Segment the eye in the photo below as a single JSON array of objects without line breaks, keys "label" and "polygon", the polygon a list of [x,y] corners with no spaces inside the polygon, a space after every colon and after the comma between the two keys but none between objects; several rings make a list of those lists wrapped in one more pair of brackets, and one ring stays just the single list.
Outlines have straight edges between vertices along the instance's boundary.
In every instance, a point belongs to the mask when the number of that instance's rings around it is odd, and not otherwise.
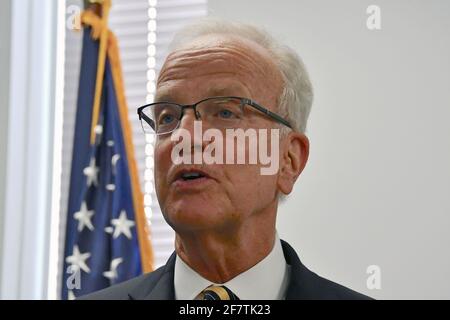
[{"label": "eye", "polygon": [[159,122],[159,124],[166,125],[172,123],[175,119],[175,117],[171,114],[164,114],[160,117]]},{"label": "eye", "polygon": [[222,118],[226,119],[235,118],[236,116],[233,112],[227,109],[223,109],[219,111],[218,114],[219,117]]}]

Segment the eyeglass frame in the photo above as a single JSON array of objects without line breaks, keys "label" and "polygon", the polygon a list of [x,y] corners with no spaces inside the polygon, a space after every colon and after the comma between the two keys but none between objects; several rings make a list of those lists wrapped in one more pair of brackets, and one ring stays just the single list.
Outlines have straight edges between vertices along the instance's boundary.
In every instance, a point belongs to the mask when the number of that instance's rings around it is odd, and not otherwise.
[{"label": "eyeglass frame", "polygon": [[[271,111],[252,100],[247,98],[240,97],[234,96],[217,96],[213,97],[209,97],[201,100],[193,104],[181,104],[167,101],[163,101],[155,102],[148,104],[142,106],[137,109],[137,113],[140,121],[144,120],[152,127],[149,122],[155,122],[148,118],[143,111],[144,109],[150,106],[165,103],[175,105],[181,107],[181,115],[178,120],[180,124],[185,111],[183,110],[193,108],[196,120],[200,120],[196,109],[197,105],[206,101],[214,99],[227,99],[236,99],[240,100],[242,105],[248,105],[252,107],[261,112],[273,120],[286,126],[293,130],[292,125],[288,121],[278,114]],[[175,130],[162,133],[157,133],[155,129],[155,133],[153,134],[160,135],[167,134],[172,132],[176,130],[178,126],[174,129]]]}]

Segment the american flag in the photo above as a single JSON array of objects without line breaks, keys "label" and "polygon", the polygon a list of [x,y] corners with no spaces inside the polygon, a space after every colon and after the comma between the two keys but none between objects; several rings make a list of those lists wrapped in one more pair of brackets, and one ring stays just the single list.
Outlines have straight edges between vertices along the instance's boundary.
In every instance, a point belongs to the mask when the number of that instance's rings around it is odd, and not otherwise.
[{"label": "american flag", "polygon": [[[84,31],[81,69],[78,96],[75,132],[73,150],[64,258],[61,299],[71,299],[95,291],[137,276],[151,269],[151,253],[143,210],[142,196],[137,177],[136,166],[132,151],[132,143],[123,95],[117,46],[113,34],[109,34],[98,120],[93,127],[92,120],[99,52],[99,40],[92,38],[91,27],[87,26]],[[91,138],[91,130],[95,130],[95,143]]]}]

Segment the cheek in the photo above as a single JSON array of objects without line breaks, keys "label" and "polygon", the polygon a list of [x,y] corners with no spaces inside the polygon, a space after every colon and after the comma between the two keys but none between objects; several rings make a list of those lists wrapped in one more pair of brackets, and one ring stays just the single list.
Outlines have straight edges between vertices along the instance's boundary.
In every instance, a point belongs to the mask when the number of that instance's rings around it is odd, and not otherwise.
[{"label": "cheek", "polygon": [[166,187],[167,181],[166,182],[167,173],[171,165],[171,146],[170,141],[164,141],[156,141],[154,152],[155,170],[154,174],[155,178],[155,183],[157,191]]},{"label": "cheek", "polygon": [[[258,139],[258,149],[251,149],[246,139],[245,145],[234,143],[235,148],[234,150],[235,160],[238,153],[238,148],[245,148],[246,163],[250,159],[249,155],[256,152],[255,157],[258,164],[228,165],[223,165],[223,172],[228,184],[226,188],[228,194],[228,198],[236,205],[236,204],[244,210],[248,212],[262,208],[276,198],[277,186],[277,175],[279,163],[279,144],[272,144],[271,133],[268,129],[267,134],[262,140]],[[265,160],[263,165],[261,162],[261,155],[258,151],[262,144],[264,144],[266,150],[264,156]],[[268,171],[275,171],[270,174],[262,174],[272,166],[276,169]],[[275,156],[278,161],[273,160]],[[224,150],[228,151],[224,145]],[[270,163],[266,162],[270,159]],[[262,122],[261,127],[264,127]]]},{"label": "cheek", "polygon": [[251,212],[264,207],[275,198],[276,190],[276,176],[260,175],[260,166],[256,165],[244,165],[242,166],[236,165],[226,167],[225,173],[229,182],[229,188],[226,188],[230,194],[228,196],[233,203],[239,207],[245,212]]}]

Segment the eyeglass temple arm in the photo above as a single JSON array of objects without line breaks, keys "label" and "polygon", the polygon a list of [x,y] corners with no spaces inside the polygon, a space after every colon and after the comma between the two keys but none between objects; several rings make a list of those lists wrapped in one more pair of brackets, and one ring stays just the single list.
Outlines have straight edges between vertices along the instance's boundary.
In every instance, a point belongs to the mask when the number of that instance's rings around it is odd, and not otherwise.
[{"label": "eyeglass temple arm", "polygon": [[261,106],[255,102],[249,99],[246,99],[245,102],[246,103],[257,109],[268,116],[283,124],[292,129],[292,127],[290,123],[286,120],[277,114],[272,112],[269,110]]},{"label": "eyeglass temple arm", "polygon": [[144,121],[146,121],[153,129],[154,125],[154,121],[149,118],[148,116],[143,113],[141,108],[140,107],[137,111],[139,118],[139,120],[144,119]]}]

